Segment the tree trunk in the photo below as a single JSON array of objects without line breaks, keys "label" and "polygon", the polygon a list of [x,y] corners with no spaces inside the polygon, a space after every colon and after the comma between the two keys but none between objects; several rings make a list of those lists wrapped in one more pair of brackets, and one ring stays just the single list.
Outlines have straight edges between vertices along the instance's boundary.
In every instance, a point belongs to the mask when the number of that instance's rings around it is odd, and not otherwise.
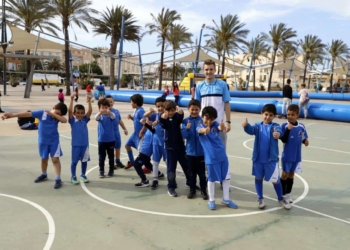
[{"label": "tree trunk", "polygon": [[222,66],[222,70],[221,68],[222,73],[220,74],[224,74],[225,68],[225,55],[226,51],[224,51],[223,54]]},{"label": "tree trunk", "polygon": [[[218,65],[218,69],[217,74],[220,74],[220,65]],[[218,55],[218,60],[221,61],[221,57],[222,56]]]},{"label": "tree trunk", "polygon": [[306,75],[307,68],[308,58],[306,57],[305,63],[304,74],[303,79],[303,83],[305,83]]},{"label": "tree trunk", "polygon": [[[30,75],[31,69],[31,62],[30,60],[26,60],[26,78],[28,79]],[[28,48],[27,52],[27,55],[30,55],[30,50]],[[32,87],[32,83],[30,86]]]},{"label": "tree trunk", "polygon": [[158,90],[161,90],[162,88],[163,71],[163,67],[164,55],[165,39],[163,36],[162,39],[161,54],[160,66],[159,79],[159,83]]},{"label": "tree trunk", "polygon": [[[310,73],[308,81],[308,87],[306,88],[310,89],[311,75]],[[311,67],[312,69],[312,64]]]},{"label": "tree trunk", "polygon": [[275,50],[274,50],[272,62],[271,69],[270,76],[268,84],[268,90],[266,91],[270,91],[271,87],[271,84],[273,72],[275,60],[275,56],[276,56],[277,49]]},{"label": "tree trunk", "polygon": [[172,86],[174,86],[175,78],[175,56],[176,58],[175,54],[176,52],[174,49],[173,54],[173,58],[174,62],[173,62],[172,77]]},{"label": "tree trunk", "polygon": [[69,41],[68,24],[66,27],[64,24],[63,30],[64,28],[65,46],[65,62],[66,80],[66,96],[70,96],[71,95],[70,88],[70,72],[69,55]]},{"label": "tree trunk", "polygon": [[[110,61],[110,79],[109,77],[110,83],[110,90],[112,90],[114,89],[115,81],[115,58],[112,58],[111,56]],[[109,53],[114,55],[116,54],[116,50],[118,42],[118,40],[117,39],[112,37],[111,40],[111,46],[109,52]]]},{"label": "tree trunk", "polygon": [[332,93],[332,86],[333,78],[334,66],[334,62],[332,59],[332,65],[331,69],[332,67],[330,82],[330,93]]},{"label": "tree trunk", "polygon": [[[255,86],[256,82],[255,75],[255,68],[253,68],[253,91],[255,91]],[[253,65],[255,65],[254,61],[253,60]]]},{"label": "tree trunk", "polygon": [[285,70],[283,70],[283,88],[285,85]]}]

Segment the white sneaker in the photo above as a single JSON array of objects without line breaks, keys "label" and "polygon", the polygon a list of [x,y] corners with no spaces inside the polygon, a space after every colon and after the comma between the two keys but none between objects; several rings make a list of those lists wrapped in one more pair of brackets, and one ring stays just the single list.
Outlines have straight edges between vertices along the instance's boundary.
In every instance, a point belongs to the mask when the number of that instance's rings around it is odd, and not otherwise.
[{"label": "white sneaker", "polygon": [[293,201],[291,195],[292,194],[287,194],[283,196],[285,197],[284,198],[287,202],[292,203],[293,203]]},{"label": "white sneaker", "polygon": [[287,201],[284,199],[280,201],[278,201],[279,203],[284,209],[289,210],[291,209],[291,204]]},{"label": "white sneaker", "polygon": [[258,203],[260,203],[258,205],[259,209],[265,209],[266,206],[264,202],[264,199],[258,199]]}]

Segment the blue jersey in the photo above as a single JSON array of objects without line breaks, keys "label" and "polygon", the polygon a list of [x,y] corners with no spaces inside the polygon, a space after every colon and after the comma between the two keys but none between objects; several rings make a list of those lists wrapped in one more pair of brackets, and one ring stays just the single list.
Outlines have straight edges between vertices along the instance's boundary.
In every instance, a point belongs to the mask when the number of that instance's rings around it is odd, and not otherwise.
[{"label": "blue jersey", "polygon": [[[228,159],[228,158],[226,154],[224,144],[223,144],[219,134],[219,125],[220,124],[215,121],[210,127],[210,132],[207,134],[199,134],[199,140],[203,148],[205,160],[205,164],[210,165],[220,163]],[[198,134],[198,130],[202,128],[206,128],[205,124],[200,124],[197,128],[197,132]]]},{"label": "blue jersey", "polygon": [[111,115],[100,115],[98,120],[98,118],[97,117],[98,125],[98,142],[110,142],[115,141],[114,132],[114,120]]},{"label": "blue jersey", "polygon": [[195,99],[199,100],[201,103],[201,107],[203,108],[208,106],[212,106],[217,110],[218,116],[216,120],[219,124],[224,118],[225,103],[230,101],[231,99],[227,86],[227,83],[221,80],[219,80],[215,79],[213,83],[208,83],[204,81],[196,85]]},{"label": "blue jersey", "polygon": [[260,138],[259,145],[261,145],[258,150],[258,156],[256,162],[263,163],[269,163],[270,153],[270,134],[272,126],[272,123],[268,124],[262,124],[260,127]]},{"label": "blue jersey", "polygon": [[36,118],[39,120],[38,133],[38,142],[39,144],[50,145],[56,145],[59,141],[58,125],[59,121],[56,119],[52,117],[43,110],[38,110],[36,111],[32,111],[32,117]]},{"label": "blue jersey", "polygon": [[109,110],[115,114],[114,125],[114,129],[115,135],[116,137],[119,133],[119,125],[121,118],[121,116],[119,110],[112,108],[113,109]]},{"label": "blue jersey", "polygon": [[[197,131],[196,127],[204,122],[200,116],[194,117],[191,116],[183,120],[182,125],[182,133],[183,137],[186,141],[186,155],[193,156],[203,156],[204,154],[202,146],[200,142],[199,141],[199,135]],[[191,125],[191,129],[187,129],[187,125],[190,120]]]},{"label": "blue jersey", "polygon": [[79,120],[77,119],[73,116],[70,120],[69,118],[69,122],[71,126],[71,138],[72,136],[71,145],[74,146],[88,146],[89,142],[88,141],[88,130],[87,125],[90,120],[90,119],[85,116],[84,116],[82,120]]},{"label": "blue jersey", "polygon": [[165,119],[161,118],[160,118],[159,122],[162,127],[165,130],[164,143],[166,149],[177,150],[181,150],[185,148],[185,147],[180,126],[182,123],[184,117],[184,113],[180,114],[176,112],[173,117]]},{"label": "blue jersey", "polygon": [[158,122],[158,124],[154,127],[155,131],[155,132],[153,136],[153,145],[164,146],[164,130],[159,123],[160,117],[162,115],[159,113],[155,114],[151,114],[151,117],[150,115],[149,120],[153,122],[156,121]]},{"label": "blue jersey", "polygon": [[141,153],[150,157],[152,154],[153,150],[152,143],[153,137],[153,133],[151,131],[147,130],[142,140],[141,146],[140,149],[140,153]]},{"label": "blue jersey", "polygon": [[141,107],[137,109],[134,112],[133,118],[134,128],[134,134],[138,136],[143,126],[144,125],[140,122],[141,118],[142,120],[145,112],[146,111],[142,108],[144,107]]},{"label": "blue jersey", "polygon": [[[293,129],[289,131],[289,133],[288,138],[286,143],[284,143],[282,157],[282,161],[287,162],[301,162],[301,149],[303,141],[308,138],[308,137],[305,126],[303,124],[299,123],[298,124],[293,126]],[[282,134],[285,134],[288,129],[287,130],[288,123],[284,123],[283,125],[282,123]]]}]

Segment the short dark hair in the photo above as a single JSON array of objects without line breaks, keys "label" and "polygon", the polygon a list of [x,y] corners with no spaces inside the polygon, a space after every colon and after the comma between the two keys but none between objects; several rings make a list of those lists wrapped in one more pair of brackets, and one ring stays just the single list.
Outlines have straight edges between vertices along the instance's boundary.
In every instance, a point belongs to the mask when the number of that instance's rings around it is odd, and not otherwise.
[{"label": "short dark hair", "polygon": [[74,106],[74,114],[77,110],[81,110],[85,111],[85,107],[83,105],[79,104],[78,104]]},{"label": "short dark hair", "polygon": [[57,103],[54,107],[55,110],[60,110],[62,116],[63,116],[67,114],[67,106],[63,103],[59,102],[61,103]]},{"label": "short dark hair", "polygon": [[194,99],[190,101],[188,105],[188,108],[191,108],[189,107],[193,105],[194,106],[199,106],[197,107],[201,108],[201,104],[198,100]]},{"label": "short dark hair", "polygon": [[63,91],[62,87],[60,90],[59,88],[59,92],[62,93]]},{"label": "short dark hair", "polygon": [[290,84],[291,83],[291,79],[287,79],[287,84]]},{"label": "short dark hair", "polygon": [[102,106],[106,106],[110,107],[110,103],[109,102],[106,98],[101,98],[103,99],[99,99],[98,102],[98,107],[100,108]]},{"label": "short dark hair", "polygon": [[213,65],[215,69],[216,65],[215,62],[213,60],[209,59],[208,59],[204,61],[203,68],[205,64],[206,65]]},{"label": "short dark hair", "polygon": [[173,109],[176,109],[176,105],[177,106],[175,102],[170,100],[168,100],[164,102],[164,109],[167,111],[169,111]]},{"label": "short dark hair", "polygon": [[287,111],[292,111],[297,113],[298,115],[300,110],[298,105],[294,104],[290,104],[288,107]]},{"label": "short dark hair", "polygon": [[156,97],[155,104],[157,104],[159,102],[163,102],[163,103],[167,100],[163,97],[158,97],[157,99]]},{"label": "short dark hair", "polygon": [[303,83],[302,82],[301,87],[306,87],[306,85],[307,84]]},{"label": "short dark hair", "polygon": [[106,95],[108,96],[105,96],[105,98],[114,98],[110,95]]},{"label": "short dark hair", "polygon": [[141,107],[143,104],[143,96],[139,94],[135,94],[131,96],[130,99],[130,100],[138,106]]},{"label": "short dark hair", "polygon": [[273,113],[275,115],[277,114],[277,110],[275,105],[273,104],[266,104],[263,106],[262,113],[269,112]]},{"label": "short dark hair", "polygon": [[217,117],[217,111],[214,107],[210,106],[205,107],[202,111],[202,117],[207,117],[209,119],[214,119],[214,121]]}]

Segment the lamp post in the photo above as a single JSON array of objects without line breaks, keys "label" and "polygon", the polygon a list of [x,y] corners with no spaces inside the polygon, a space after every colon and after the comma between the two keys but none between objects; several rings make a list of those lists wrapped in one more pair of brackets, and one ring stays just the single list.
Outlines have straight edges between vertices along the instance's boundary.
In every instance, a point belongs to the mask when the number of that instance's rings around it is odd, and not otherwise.
[{"label": "lamp post", "polygon": [[6,83],[7,85],[6,76],[6,50],[8,45],[7,42],[6,22],[5,11],[5,0],[2,0],[2,24],[1,41],[1,45],[3,49],[3,55],[4,53],[3,62],[3,82],[4,86],[3,91],[5,96],[7,94]]},{"label": "lamp post", "polygon": [[259,38],[260,35],[258,35],[255,39],[253,47],[252,55],[249,69],[249,73],[247,82],[246,87],[246,91],[248,91],[250,78],[252,67],[253,69],[253,62],[255,59],[254,60],[256,45],[256,43]]},{"label": "lamp post", "polygon": [[292,63],[289,75],[289,79],[290,79],[293,71],[294,63],[297,53],[297,50],[300,44],[301,43],[298,43],[296,48],[292,62]]},{"label": "lamp post", "polygon": [[199,40],[197,53],[196,58],[194,70],[194,73],[198,72],[197,71],[199,57],[201,42],[202,32],[205,27],[205,24],[203,24],[200,31],[200,35]]},{"label": "lamp post", "polygon": [[124,34],[125,18],[125,11],[123,11],[122,18],[121,36],[120,41],[119,56],[118,73],[117,90],[119,90],[120,85],[120,81],[121,75],[120,77],[121,71],[121,66],[123,54],[123,46]]},{"label": "lamp post", "polygon": [[350,71],[350,69],[349,62],[350,64],[349,59],[348,57],[347,61],[347,65],[348,67],[347,72],[345,76],[345,81],[342,87],[341,93],[343,94],[345,89],[345,85],[347,84],[347,79],[349,75]]},{"label": "lamp post", "polygon": [[139,56],[139,58],[140,71],[142,86],[142,90],[144,90],[144,81],[143,74],[143,70],[142,66],[143,68],[142,61],[140,46],[140,40],[138,40],[138,44]]}]

